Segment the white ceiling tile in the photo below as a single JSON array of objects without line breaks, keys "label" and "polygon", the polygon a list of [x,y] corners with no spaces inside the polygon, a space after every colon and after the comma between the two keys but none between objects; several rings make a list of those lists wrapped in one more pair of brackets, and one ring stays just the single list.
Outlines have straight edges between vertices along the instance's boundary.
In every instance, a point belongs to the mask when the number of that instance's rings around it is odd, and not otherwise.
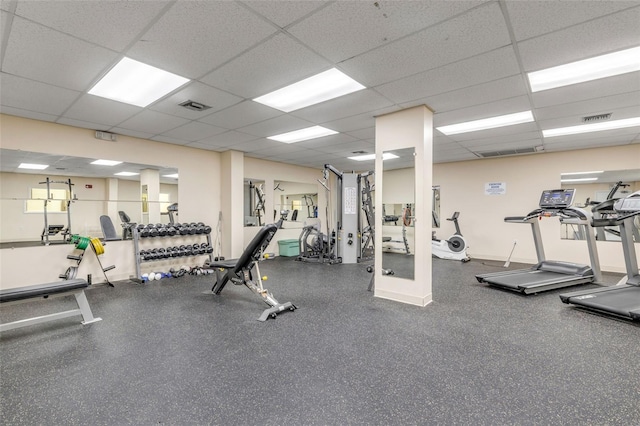
[{"label": "white ceiling tile", "polygon": [[246,152],[253,152],[268,149],[281,147],[283,143],[270,140],[263,138],[252,141],[234,144],[228,147],[228,149],[231,149]]},{"label": "white ceiling tile", "polygon": [[101,124],[87,121],[70,119],[70,118],[63,117],[56,120],[56,123],[75,127],[96,130],[105,130],[109,127]]},{"label": "white ceiling tile", "polygon": [[281,111],[248,100],[223,110],[199,119],[199,121],[225,128],[232,129],[236,129],[284,115]]},{"label": "white ceiling tile", "polygon": [[240,128],[241,132],[250,134],[261,137],[267,137],[276,135],[312,126],[312,123],[290,115],[282,115],[277,117],[254,124]]},{"label": "white ceiling tile", "polygon": [[81,91],[88,89],[90,85],[103,70],[116,59],[117,54],[104,48],[96,46],[23,19],[15,17],[11,29],[2,65],[2,72],[18,75],[31,79],[69,89]]},{"label": "white ceiling tile", "polygon": [[352,115],[358,115],[364,113],[376,111],[385,108],[394,107],[393,103],[373,90],[362,90],[305,108],[292,112],[291,115],[302,118],[314,123],[324,123]]},{"label": "white ceiling tile", "polygon": [[471,152],[465,150],[462,150],[454,152],[440,154],[434,153],[433,157],[433,161],[436,163],[457,162],[458,161],[474,160],[478,159],[478,156]]},{"label": "white ceiling tile", "polygon": [[393,106],[370,112],[347,117],[323,123],[327,127],[340,132],[360,130],[375,126],[375,117],[397,111],[401,109],[401,108],[395,105]]},{"label": "white ceiling tile", "polygon": [[[200,120],[210,114],[241,102],[242,98],[199,82],[194,81],[167,98],[152,104],[149,109],[173,115],[192,120]],[[200,103],[212,108],[202,111],[193,111],[179,105],[179,104],[189,100]]]},{"label": "white ceiling tile", "polygon": [[[559,1],[505,1],[516,40],[522,40],[548,33],[597,18],[618,11],[638,5],[637,1],[621,1],[593,1],[581,6],[573,2]],[[537,19],[530,19],[533,15]]]},{"label": "white ceiling tile", "polygon": [[265,157],[270,157],[277,156],[286,153],[309,151],[303,148],[298,147],[294,144],[282,144],[281,142],[280,146],[271,147],[257,150],[253,153],[261,154]]},{"label": "white ceiling tile", "polygon": [[331,68],[330,63],[287,35],[281,33],[260,44],[205,76],[200,80],[206,83],[249,99],[260,96]]},{"label": "white ceiling tile", "polygon": [[154,20],[156,16],[170,1],[133,1],[111,0],[106,2],[94,1],[56,1],[46,2],[22,1],[17,3],[16,14],[54,29],[102,46],[118,51],[122,50],[132,42],[139,32]]},{"label": "white ceiling tile", "polygon": [[140,112],[142,108],[127,104],[92,95],[86,94],[80,97],[65,113],[65,117],[78,120],[82,120],[102,124],[108,127],[114,126]]},{"label": "white ceiling tile", "polygon": [[226,132],[227,130],[222,128],[199,122],[193,121],[165,132],[161,136],[179,139],[180,140],[194,142],[198,140],[209,138],[209,137]]},{"label": "white ceiling tile", "polygon": [[[541,132],[537,131],[521,132],[503,135],[493,135],[489,137],[481,137],[455,142],[456,146],[471,148],[474,148],[494,144],[507,145],[513,143],[517,143],[536,139],[540,141],[541,137]],[[447,142],[443,147],[451,146],[451,142]]]},{"label": "white ceiling tile", "polygon": [[177,127],[187,123],[188,120],[162,113],[148,110],[143,110],[141,113],[119,124],[119,127],[132,130],[158,135]]},{"label": "white ceiling tile", "polygon": [[640,6],[605,17],[567,28],[566,29],[518,43],[524,69],[526,72],[535,71],[576,61],[631,47],[637,46],[640,38],[639,24],[640,20]]},{"label": "white ceiling tile", "polygon": [[[479,4],[477,2],[467,1],[445,2],[397,2],[389,1],[367,2],[347,2],[343,1],[334,3],[289,28],[289,32],[334,62],[339,62],[449,18]],[[366,22],[368,25],[354,25],[355,22]]]},{"label": "white ceiling tile", "polygon": [[305,141],[298,142],[296,145],[321,151],[325,152],[329,152],[337,146],[351,142],[357,141],[357,139],[345,134],[340,133],[332,135]]},{"label": "white ceiling tile", "polygon": [[227,131],[227,132],[208,137],[197,141],[197,143],[212,145],[225,146],[230,146],[235,144],[240,143],[256,140],[258,138],[256,136],[243,133],[235,131]]},{"label": "white ceiling tile", "polygon": [[357,130],[346,132],[345,133],[355,138],[363,140],[371,140],[375,139],[375,126],[373,126],[368,128]]},{"label": "white ceiling tile", "polygon": [[[640,91],[636,91],[615,95],[609,96],[577,102],[556,105],[544,108],[538,108],[536,111],[536,119],[540,121],[548,120],[560,117],[571,116],[587,116],[605,113],[621,108],[630,107],[634,107],[639,110],[638,115],[640,117]],[[617,117],[611,117],[612,121]]]},{"label": "white ceiling tile", "polygon": [[563,143],[577,143],[581,142],[588,143],[594,143],[603,142],[610,140],[620,142],[625,141],[630,143],[635,139],[640,131],[640,126],[635,126],[637,127],[603,131],[573,135],[560,136],[547,138],[544,138],[545,147],[546,146]]},{"label": "white ceiling tile", "polygon": [[189,78],[199,77],[227,61],[277,31],[272,26],[242,6],[233,2],[221,1],[181,1],[175,3],[169,11],[160,18],[129,51],[129,57]]},{"label": "white ceiling tile", "polygon": [[493,117],[503,115],[531,110],[531,105],[527,96],[519,96],[514,98],[504,99],[502,100],[441,113],[434,115],[434,127],[437,127]]},{"label": "white ceiling tile", "polygon": [[506,150],[521,149],[532,148],[542,145],[542,140],[539,138],[536,139],[515,141],[507,143],[496,143],[485,145],[481,145],[473,146],[464,142],[459,143],[461,146],[471,151],[480,153],[484,152],[488,152]]},{"label": "white ceiling tile", "polygon": [[575,102],[631,92],[636,92],[640,90],[640,72],[634,72],[621,75],[597,80],[558,88],[534,93],[532,95],[533,104],[538,108]]},{"label": "white ceiling tile", "polygon": [[504,18],[497,3],[490,3],[450,20],[405,38],[343,62],[339,66],[349,75],[369,88],[375,86],[458,61],[503,47],[511,44]]},{"label": "white ceiling tile", "polygon": [[627,145],[633,140],[629,137],[613,137],[609,136],[604,138],[587,140],[580,140],[566,141],[550,144],[545,144],[545,152],[565,151],[570,150],[593,148],[612,146]]},{"label": "white ceiling tile", "polygon": [[441,94],[511,76],[520,75],[520,69],[512,47],[508,46],[448,65],[401,79],[376,87],[376,90],[389,99],[399,104],[426,98],[433,95]]},{"label": "white ceiling tile", "polygon": [[437,113],[441,113],[463,108],[515,97],[527,94],[527,87],[521,75],[515,75],[510,77],[504,78],[449,92],[420,99],[409,104],[399,104],[404,108],[408,108],[420,104],[426,104]]},{"label": "white ceiling tile", "polygon": [[[581,125],[586,124],[582,120],[582,115],[579,113],[566,113],[561,116],[553,116],[547,119],[542,120],[538,120],[541,129],[549,129]],[[640,104],[636,104],[629,107],[603,110],[598,111],[595,113],[612,113],[611,121],[636,117],[640,117]]]},{"label": "white ceiling tile", "polygon": [[243,3],[277,25],[282,28],[289,26],[290,24],[311,13],[315,10],[327,4],[327,1],[315,1],[311,0],[301,1],[289,1],[285,2],[279,1],[266,1],[261,0],[257,1],[243,1]]},{"label": "white ceiling tile", "polygon": [[[491,129],[453,135],[450,135],[451,140],[462,142],[463,141],[469,141],[477,139],[497,138],[510,135],[516,135],[524,133],[537,131],[537,124],[534,122],[530,123],[526,123]],[[435,128],[434,133],[438,132]]]},{"label": "white ceiling tile", "polygon": [[150,139],[155,141],[167,143],[177,145],[187,145],[187,141],[183,140],[184,139],[173,138],[166,136],[157,135],[150,138]]},{"label": "white ceiling tile", "polygon": [[80,92],[75,91],[41,83],[2,72],[0,76],[1,95],[0,100],[3,107],[12,107],[24,110],[35,111],[45,114],[56,115],[60,115],[80,96]]},{"label": "white ceiling tile", "polygon": [[56,121],[57,115],[53,115],[25,110],[20,109],[6,106],[2,105],[4,106],[0,106],[0,113],[10,115],[38,120],[52,122]]},{"label": "white ceiling tile", "polygon": [[137,138],[146,139],[150,139],[154,134],[155,133],[151,133],[123,128],[119,127],[114,127],[107,130],[114,133]]}]

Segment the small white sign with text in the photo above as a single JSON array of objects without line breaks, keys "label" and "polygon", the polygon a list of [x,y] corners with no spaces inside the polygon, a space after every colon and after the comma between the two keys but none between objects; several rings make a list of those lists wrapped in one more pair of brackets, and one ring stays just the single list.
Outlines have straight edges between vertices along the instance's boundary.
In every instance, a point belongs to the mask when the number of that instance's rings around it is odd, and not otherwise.
[{"label": "small white sign with text", "polygon": [[491,182],[489,183],[485,183],[485,195],[505,195],[506,193],[506,182]]}]

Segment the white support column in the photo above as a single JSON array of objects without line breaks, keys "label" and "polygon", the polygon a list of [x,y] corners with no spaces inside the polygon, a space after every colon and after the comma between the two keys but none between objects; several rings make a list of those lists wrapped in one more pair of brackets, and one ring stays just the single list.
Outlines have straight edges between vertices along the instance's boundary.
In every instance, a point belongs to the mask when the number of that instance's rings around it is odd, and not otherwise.
[{"label": "white support column", "polygon": [[143,169],[140,174],[141,194],[141,198],[146,192],[148,211],[147,213],[143,212],[143,216],[147,215],[148,218],[146,223],[159,223],[161,219],[160,212],[159,194],[160,192],[159,171],[152,169]]},{"label": "white support column", "polygon": [[244,200],[244,155],[241,151],[226,151],[221,154],[221,209],[223,217],[223,230],[222,247],[223,255],[228,258],[236,258],[240,256],[244,249],[244,214],[243,210]]},{"label": "white support column", "polygon": [[[431,225],[432,148],[433,144],[433,113],[427,106],[423,105],[376,117],[376,165],[375,183],[376,187],[375,208],[376,213],[375,222],[375,296],[425,307],[432,300]],[[415,151],[415,170],[414,174],[415,184],[415,233],[414,280],[400,279],[390,275],[382,275],[382,196],[384,189],[382,153],[388,151],[413,147]]]}]

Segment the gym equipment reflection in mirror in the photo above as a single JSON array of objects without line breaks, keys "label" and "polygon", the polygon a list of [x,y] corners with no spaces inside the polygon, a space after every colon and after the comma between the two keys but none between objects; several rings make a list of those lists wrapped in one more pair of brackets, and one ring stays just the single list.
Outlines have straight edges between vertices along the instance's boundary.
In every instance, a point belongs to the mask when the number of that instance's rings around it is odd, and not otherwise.
[{"label": "gym equipment reflection in mirror", "polygon": [[384,161],[384,166],[382,203],[383,201],[382,242],[382,265],[387,274],[396,278],[414,280],[415,229],[413,225],[415,220],[415,192],[414,185],[415,179],[414,152],[412,148],[389,151],[400,158]]},{"label": "gym equipment reflection in mirror", "polygon": [[[594,219],[615,218],[616,214],[613,208],[614,201],[623,198],[636,191],[640,190],[640,169],[623,170],[571,172],[561,174],[561,189],[575,188],[576,192],[575,199],[575,206],[586,209],[592,213]],[[597,241],[609,241],[620,242],[619,231],[616,226],[608,226],[604,227],[598,227],[594,230]],[[561,224],[561,239],[584,240],[585,236],[579,227],[571,224]],[[633,241],[640,244],[640,217],[636,217],[632,231]]]}]

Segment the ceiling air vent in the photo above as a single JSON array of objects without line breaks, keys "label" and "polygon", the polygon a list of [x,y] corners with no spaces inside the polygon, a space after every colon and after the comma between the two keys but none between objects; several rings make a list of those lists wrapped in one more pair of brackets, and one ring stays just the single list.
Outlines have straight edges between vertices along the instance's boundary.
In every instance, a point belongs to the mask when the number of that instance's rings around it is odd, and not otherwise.
[{"label": "ceiling air vent", "polygon": [[484,158],[511,155],[521,154],[528,153],[533,153],[537,150],[533,147],[530,148],[526,148],[506,150],[495,151],[481,152],[477,152],[478,155]]},{"label": "ceiling air vent", "polygon": [[600,114],[589,116],[582,117],[582,122],[587,123],[591,123],[609,120],[611,118],[612,114],[613,113],[606,113],[604,114]]},{"label": "ceiling air vent", "polygon": [[352,154],[365,154],[368,152],[361,150],[357,151],[353,151]]},{"label": "ceiling air vent", "polygon": [[211,107],[198,102],[192,101],[193,100],[189,100],[184,102],[179,104],[179,105],[191,110],[198,111],[203,111],[207,109],[210,109]]}]

